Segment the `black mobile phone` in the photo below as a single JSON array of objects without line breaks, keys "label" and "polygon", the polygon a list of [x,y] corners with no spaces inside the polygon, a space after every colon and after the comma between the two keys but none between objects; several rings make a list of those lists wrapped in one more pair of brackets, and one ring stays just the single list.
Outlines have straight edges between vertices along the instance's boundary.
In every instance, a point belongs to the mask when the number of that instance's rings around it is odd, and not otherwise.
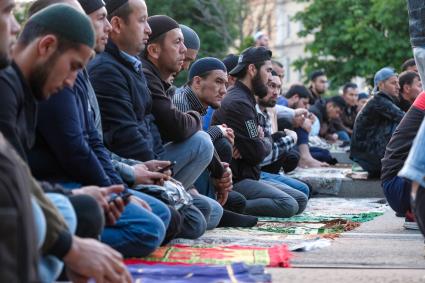
[{"label": "black mobile phone", "polygon": [[120,193],[122,194],[117,194],[110,198],[108,202],[109,203],[111,203],[115,201],[118,197],[122,198],[122,199],[125,203],[131,195],[132,197],[132,194],[131,193],[127,191],[128,192]]},{"label": "black mobile phone", "polygon": [[172,170],[172,168],[176,165],[176,161],[172,161],[170,164],[164,167],[157,170],[157,172],[163,173],[168,170]]}]

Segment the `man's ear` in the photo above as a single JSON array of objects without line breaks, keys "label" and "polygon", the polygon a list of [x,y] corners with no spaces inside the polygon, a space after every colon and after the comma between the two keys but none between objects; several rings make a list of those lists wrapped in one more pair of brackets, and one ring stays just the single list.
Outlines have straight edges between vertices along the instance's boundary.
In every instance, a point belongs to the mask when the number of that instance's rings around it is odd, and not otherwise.
[{"label": "man's ear", "polygon": [[37,43],[37,52],[38,57],[44,58],[48,57],[56,51],[58,47],[58,41],[57,37],[51,34],[41,37]]},{"label": "man's ear", "polygon": [[256,75],[258,71],[255,66],[254,64],[249,64],[248,67],[248,73],[252,78],[256,76],[254,75]]},{"label": "man's ear", "polygon": [[194,76],[196,77],[193,77],[192,82],[192,88],[195,90],[199,90],[201,87],[202,78],[198,76]]},{"label": "man's ear", "polygon": [[161,50],[161,48],[159,44],[155,43],[150,43],[152,44],[148,44],[146,48],[147,48],[147,54],[154,59],[158,60],[160,56]]},{"label": "man's ear", "polygon": [[112,31],[110,32],[113,32],[117,34],[119,34],[121,33],[122,25],[122,19],[116,16],[115,16],[111,18],[110,23],[112,27]]}]

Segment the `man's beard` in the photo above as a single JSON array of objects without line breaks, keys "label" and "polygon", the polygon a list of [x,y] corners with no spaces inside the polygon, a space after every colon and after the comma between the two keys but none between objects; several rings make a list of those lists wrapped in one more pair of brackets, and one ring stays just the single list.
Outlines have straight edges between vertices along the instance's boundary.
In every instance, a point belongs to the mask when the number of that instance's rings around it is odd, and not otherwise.
[{"label": "man's beard", "polygon": [[11,61],[8,55],[6,54],[1,54],[0,57],[0,69],[3,69],[10,65]]},{"label": "man's beard", "polygon": [[60,53],[56,51],[44,64],[39,64],[35,66],[28,80],[33,96],[38,100],[43,100],[47,99],[49,94],[43,93],[43,89],[46,83],[52,68],[55,64]]},{"label": "man's beard", "polygon": [[260,98],[264,98],[268,93],[268,89],[267,85],[263,83],[259,70],[257,73],[251,81],[254,94]]},{"label": "man's beard", "polygon": [[260,106],[267,108],[271,108],[275,106],[276,106],[277,102],[277,101],[273,99],[265,100],[263,99],[259,99],[258,102]]}]

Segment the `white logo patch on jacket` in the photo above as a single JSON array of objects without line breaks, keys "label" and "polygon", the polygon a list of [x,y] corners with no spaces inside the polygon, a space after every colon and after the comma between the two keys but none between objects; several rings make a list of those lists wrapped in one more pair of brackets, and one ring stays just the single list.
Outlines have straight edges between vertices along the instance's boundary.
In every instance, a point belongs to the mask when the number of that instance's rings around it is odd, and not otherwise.
[{"label": "white logo patch on jacket", "polygon": [[248,132],[249,136],[251,139],[255,138],[259,136],[258,131],[258,129],[255,121],[253,120],[247,120],[249,121],[245,121],[246,128]]}]

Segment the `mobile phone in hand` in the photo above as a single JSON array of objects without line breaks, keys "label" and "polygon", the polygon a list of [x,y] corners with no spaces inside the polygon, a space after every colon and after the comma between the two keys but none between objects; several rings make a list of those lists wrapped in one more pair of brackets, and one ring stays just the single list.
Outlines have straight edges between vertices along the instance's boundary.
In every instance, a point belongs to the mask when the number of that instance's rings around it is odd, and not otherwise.
[{"label": "mobile phone in hand", "polygon": [[162,173],[163,173],[169,170],[173,170],[171,169],[176,165],[176,161],[172,161],[170,164],[164,167],[157,170],[157,172]]},{"label": "mobile phone in hand", "polygon": [[117,194],[112,197],[109,199],[108,203],[111,203],[114,202],[119,196],[126,204],[130,196],[132,196],[132,195],[129,191],[125,192],[121,194]]}]

